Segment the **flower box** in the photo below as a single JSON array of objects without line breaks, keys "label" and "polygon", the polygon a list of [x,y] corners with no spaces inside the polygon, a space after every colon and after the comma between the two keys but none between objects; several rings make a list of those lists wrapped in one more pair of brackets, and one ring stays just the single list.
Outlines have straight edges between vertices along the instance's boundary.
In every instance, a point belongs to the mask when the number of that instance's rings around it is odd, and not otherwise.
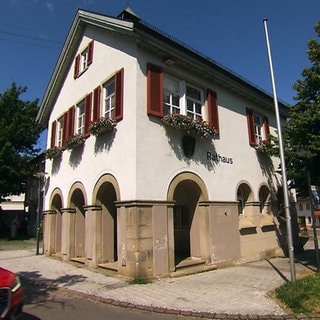
[{"label": "flower box", "polygon": [[51,160],[56,158],[60,157],[63,151],[62,148],[58,147],[52,147],[54,148],[47,149],[45,152],[46,158]]},{"label": "flower box", "polygon": [[254,147],[257,152],[265,153],[268,152],[268,146],[271,144],[268,142],[269,141],[264,140],[260,141],[258,144],[257,143]]},{"label": "flower box", "polygon": [[184,115],[178,114],[168,114],[162,118],[163,123],[167,126],[179,129],[191,135],[198,135],[202,138],[209,138],[216,135],[216,130],[206,122],[202,120],[195,120],[191,118]]},{"label": "flower box", "polygon": [[71,150],[79,146],[83,145],[85,141],[85,137],[81,135],[76,135],[65,141],[65,148],[69,150]]},{"label": "flower box", "polygon": [[116,122],[110,118],[104,117],[102,119],[101,117],[98,121],[92,122],[91,123],[89,129],[90,134],[97,136],[103,133],[104,132],[113,130],[116,125]]}]

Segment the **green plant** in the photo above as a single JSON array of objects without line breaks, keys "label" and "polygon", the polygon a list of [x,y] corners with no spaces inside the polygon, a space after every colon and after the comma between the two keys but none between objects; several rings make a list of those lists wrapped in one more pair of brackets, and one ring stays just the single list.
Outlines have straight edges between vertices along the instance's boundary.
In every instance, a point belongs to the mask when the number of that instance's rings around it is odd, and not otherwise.
[{"label": "green plant", "polygon": [[320,313],[320,274],[316,272],[315,274],[307,276],[294,282],[288,282],[283,285],[275,290],[276,297],[288,306],[293,312],[298,313]]},{"label": "green plant", "polygon": [[255,150],[258,152],[268,152],[268,148],[269,142],[265,140],[261,140],[256,146],[255,144]]},{"label": "green plant", "polygon": [[72,149],[81,145],[85,142],[85,137],[82,135],[78,135],[80,134],[76,135],[75,135],[66,141],[65,142],[65,148],[69,150],[73,150]]},{"label": "green plant", "polygon": [[60,157],[63,151],[62,148],[58,147],[52,147],[54,148],[50,148],[45,151],[45,154],[47,159],[51,159],[51,160],[55,158]]},{"label": "green plant", "polygon": [[116,122],[113,120],[107,117],[102,117],[104,118],[100,118],[98,121],[92,122],[90,124],[89,130],[90,134],[97,136],[101,133],[105,131],[109,131],[113,129],[116,126]]},{"label": "green plant", "polygon": [[184,131],[192,135],[198,135],[203,138],[209,138],[212,136],[216,135],[216,130],[205,121],[201,120],[195,120],[191,118],[184,115],[178,114],[168,114],[162,118],[163,123],[167,126],[179,129]]}]

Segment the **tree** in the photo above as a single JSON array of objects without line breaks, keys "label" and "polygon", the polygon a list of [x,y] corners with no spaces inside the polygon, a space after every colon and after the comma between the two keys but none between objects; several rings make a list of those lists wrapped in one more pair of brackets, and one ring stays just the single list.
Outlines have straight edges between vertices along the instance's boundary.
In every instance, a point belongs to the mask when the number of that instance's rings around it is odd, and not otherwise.
[{"label": "tree", "polygon": [[[302,193],[307,191],[306,171],[309,170],[312,184],[320,185],[320,92],[320,42],[316,39],[312,39],[308,41],[308,47],[307,54],[312,66],[303,69],[302,74],[302,79],[297,80],[292,87],[298,92],[294,99],[298,102],[289,108],[289,119],[284,128],[284,139],[286,143],[285,151],[287,160],[287,165],[288,177],[294,182],[294,186],[299,189]],[[313,154],[312,158],[308,159],[298,156],[301,150],[307,151]],[[314,27],[318,38],[320,37],[320,20]]]},{"label": "tree", "polygon": [[0,95],[0,200],[9,195],[17,195],[25,191],[25,185],[28,178],[33,175],[35,168],[29,163],[40,151],[36,146],[40,134],[42,130],[41,126],[35,121],[38,110],[38,100],[31,101],[24,101],[20,100],[20,95],[26,92],[26,87],[17,87],[14,82],[10,88]]}]

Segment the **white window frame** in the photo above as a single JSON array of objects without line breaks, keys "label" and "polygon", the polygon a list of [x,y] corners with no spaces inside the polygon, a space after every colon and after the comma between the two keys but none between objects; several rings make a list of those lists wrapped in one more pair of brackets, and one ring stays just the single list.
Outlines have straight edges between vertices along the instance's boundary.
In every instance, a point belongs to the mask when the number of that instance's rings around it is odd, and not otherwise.
[{"label": "white window frame", "polygon": [[[114,120],[115,118],[115,79],[114,77],[104,83],[103,88],[103,104],[101,110],[101,115],[102,117],[106,117]],[[113,90],[108,91],[108,87],[110,90],[110,86]]]},{"label": "white window frame", "polygon": [[84,134],[85,126],[85,100],[83,100],[79,102],[76,107],[76,121],[77,119],[76,126],[76,134],[80,134],[80,135]]},{"label": "white window frame", "polygon": [[61,117],[57,120],[57,145],[58,147],[62,147],[63,143],[63,134],[64,120],[63,116]]},{"label": "white window frame", "polygon": [[254,124],[254,128],[256,143],[258,144],[266,138],[265,136],[264,138],[264,128],[263,117],[259,114],[255,113],[253,114]]},{"label": "white window frame", "polygon": [[[176,78],[166,75],[164,75],[164,82],[163,91],[164,99],[163,103],[165,115],[169,113],[174,114],[179,114],[187,116],[195,120],[204,120],[204,91],[200,88],[195,86],[188,83],[184,80],[180,80]],[[179,107],[173,103],[175,93],[170,93],[170,91],[166,85],[166,81],[174,81],[178,83],[179,97]],[[201,106],[201,113],[195,111],[195,105],[192,111],[187,110],[187,102],[191,100],[195,103],[198,102]],[[190,89],[198,90],[200,94],[200,100],[195,99],[187,96],[187,88],[192,88]],[[169,95],[169,99],[165,99],[168,97]]]},{"label": "white window frame", "polygon": [[88,47],[83,51],[81,52],[80,57],[80,72],[81,72],[85,71],[88,67],[89,52],[89,48]]}]

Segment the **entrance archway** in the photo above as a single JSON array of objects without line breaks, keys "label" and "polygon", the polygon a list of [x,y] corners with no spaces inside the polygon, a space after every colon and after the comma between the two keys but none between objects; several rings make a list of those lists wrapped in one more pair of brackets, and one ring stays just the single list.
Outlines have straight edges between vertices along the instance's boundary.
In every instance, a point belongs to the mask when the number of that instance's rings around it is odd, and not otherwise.
[{"label": "entrance archway", "polygon": [[82,190],[75,186],[71,194],[70,201],[70,207],[75,209],[75,214],[73,222],[74,224],[74,250],[72,250],[74,254],[71,258],[84,259],[85,255],[85,210],[84,212],[85,199]]},{"label": "entrance archway", "polygon": [[174,264],[177,266],[187,259],[198,258],[205,258],[205,249],[201,246],[205,246],[205,239],[207,235],[203,231],[201,227],[204,217],[200,209],[199,204],[200,201],[206,201],[208,198],[206,188],[203,182],[199,177],[192,173],[182,173],[175,177],[175,178],[170,185],[168,193],[168,200],[176,202],[173,211],[173,236],[172,234],[174,251]]},{"label": "entrance archway", "polygon": [[101,206],[101,250],[98,250],[101,252],[101,256],[99,260],[101,264],[108,264],[110,265],[105,267],[111,267],[112,262],[117,262],[118,258],[118,233],[117,231],[118,227],[117,210],[115,202],[120,200],[120,194],[118,184],[116,180],[113,176],[109,174],[104,174],[98,181],[94,189],[93,194],[94,203],[99,206]]},{"label": "entrance archway", "polygon": [[57,254],[61,254],[62,250],[62,217],[61,208],[63,207],[62,202],[62,197],[60,193],[61,192],[57,192],[53,195],[51,203],[51,208],[49,208],[56,211],[56,212],[53,223],[54,227],[54,234],[53,253]]},{"label": "entrance archway", "polygon": [[116,191],[111,183],[104,183],[99,189],[97,193],[97,199],[96,204],[101,205],[102,211],[102,225],[101,223],[102,231],[102,262],[113,262],[117,261],[118,257],[117,238],[117,211],[115,206],[116,196]]}]

